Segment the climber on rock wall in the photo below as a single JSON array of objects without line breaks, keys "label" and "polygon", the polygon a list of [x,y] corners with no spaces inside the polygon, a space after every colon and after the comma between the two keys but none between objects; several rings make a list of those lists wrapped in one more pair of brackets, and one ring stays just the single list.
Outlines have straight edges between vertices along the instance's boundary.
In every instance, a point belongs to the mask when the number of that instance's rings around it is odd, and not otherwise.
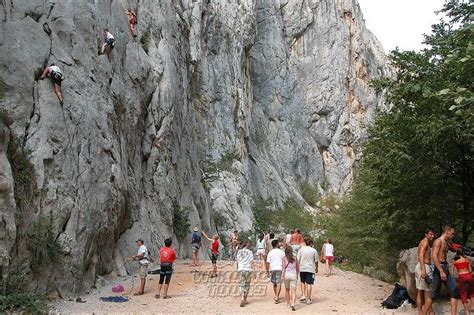
[{"label": "climber on rock wall", "polygon": [[114,36],[110,33],[108,28],[105,28],[103,32],[105,42],[104,43],[101,48],[99,52],[99,55],[101,55],[105,53],[107,53],[108,58],[109,62],[112,62],[112,51],[115,45],[115,41]]},{"label": "climber on rock wall", "polygon": [[38,79],[42,80],[48,76],[51,78],[54,84],[54,90],[59,100],[61,105],[63,105],[64,98],[63,97],[61,91],[61,83],[64,79],[64,75],[61,72],[60,68],[53,63],[51,65],[45,68],[40,78]]},{"label": "climber on rock wall", "polygon": [[135,12],[133,10],[129,9],[124,13],[127,15],[129,23],[129,27],[132,34],[132,37],[136,39],[137,35],[135,32],[135,26],[137,23],[137,16]]}]

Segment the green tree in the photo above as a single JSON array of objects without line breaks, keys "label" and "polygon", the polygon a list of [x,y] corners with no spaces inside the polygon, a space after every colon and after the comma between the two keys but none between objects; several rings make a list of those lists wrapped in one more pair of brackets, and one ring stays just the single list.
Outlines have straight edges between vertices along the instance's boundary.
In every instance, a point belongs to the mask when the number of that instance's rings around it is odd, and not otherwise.
[{"label": "green tree", "polygon": [[419,53],[394,51],[391,57],[397,72],[396,79],[379,82],[379,87],[388,87],[388,100],[394,105],[391,111],[379,117],[366,148],[364,168],[375,173],[376,181],[371,183],[385,202],[384,210],[390,221],[397,224],[397,229],[390,235],[399,245],[408,246],[415,243],[425,225],[431,225],[438,227],[445,222],[451,223],[460,229],[460,238],[463,243],[467,242],[474,228],[474,213],[472,209],[474,194],[473,154],[474,132],[473,90],[474,58],[474,30],[471,18],[474,13],[474,6],[466,1],[452,0],[446,3],[441,11],[447,15],[448,22],[442,21],[432,27],[432,34],[426,35],[424,43],[430,46]]},{"label": "green tree", "polygon": [[[379,115],[366,143],[363,162],[356,178],[352,194],[336,213],[322,221],[332,236],[343,241],[342,250],[364,264],[373,264],[383,257],[396,256],[398,250],[416,245],[423,233],[423,229],[428,225],[438,230],[444,222],[453,224],[460,233],[460,242],[467,243],[474,228],[474,212],[472,208],[474,195],[473,153],[474,133],[473,88],[474,60],[474,28],[472,22],[474,4],[460,0],[451,0],[446,2],[442,10],[448,20],[433,25],[431,35],[425,35],[424,43],[429,47],[419,52],[394,50],[390,56],[397,76],[374,82],[374,86],[385,93],[392,107],[389,112]],[[388,265],[393,266],[394,261],[386,261]]]}]

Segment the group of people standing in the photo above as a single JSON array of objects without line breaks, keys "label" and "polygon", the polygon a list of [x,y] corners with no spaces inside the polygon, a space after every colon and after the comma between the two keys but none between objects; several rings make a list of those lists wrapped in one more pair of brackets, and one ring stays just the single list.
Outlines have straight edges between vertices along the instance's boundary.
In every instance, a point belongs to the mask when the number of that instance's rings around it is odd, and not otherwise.
[{"label": "group of people standing", "polygon": [[[334,248],[330,239],[326,240],[321,251],[321,258],[311,238],[302,236],[299,229],[295,229],[289,237],[281,240],[275,238],[275,234],[267,231],[259,235],[256,241],[255,253],[251,249],[249,240],[240,240],[237,231],[232,232],[229,241],[231,256],[236,263],[237,272],[239,273],[240,307],[247,306],[252,277],[261,274],[266,274],[273,286],[273,302],[279,305],[282,282],[285,287],[285,298],[287,306],[292,310],[296,311],[297,289],[298,278],[301,284],[301,295],[299,302],[312,305],[312,287],[319,269],[319,263],[324,260],[328,267],[326,271],[328,276],[331,272],[331,264],[333,260]],[[210,237],[204,232],[195,227],[191,236],[192,264],[195,268],[199,266],[199,252],[202,247],[203,238],[211,242],[209,247],[212,266],[209,278],[218,277],[217,266],[217,261],[220,255],[220,237],[216,234]],[[158,291],[154,298],[160,298],[163,287],[163,299],[169,298],[168,291],[173,269],[173,264],[176,259],[176,253],[172,246],[172,240],[169,238],[164,241],[164,246],[159,249],[160,265]],[[136,241],[138,248],[137,255],[129,257],[139,263],[139,275],[141,280],[139,291],[134,295],[143,295],[144,291],[150,258],[149,252],[141,238]]]},{"label": "group of people standing", "polygon": [[[435,235],[433,229],[426,229],[424,237],[420,242],[418,248],[418,262],[415,268],[415,280],[417,291],[417,302],[418,314],[429,315],[435,314],[432,306],[433,300],[439,297],[442,284],[447,287],[450,295],[451,313],[453,315],[457,314],[457,299],[460,296],[464,309],[465,315],[470,314],[474,300],[474,279],[472,275],[472,269],[470,260],[466,257],[462,248],[456,249],[453,266],[458,275],[458,281],[451,275],[449,265],[447,260],[449,249],[453,250],[451,246],[451,242],[455,234],[454,227],[447,225],[443,227],[441,236],[435,240]],[[467,292],[469,287],[470,294],[471,306],[468,305],[468,299]]]},{"label": "group of people standing", "polygon": [[[327,239],[321,250],[322,254],[320,258],[311,238],[304,238],[299,229],[295,229],[283,240],[275,239],[275,234],[268,231],[261,233],[256,240],[255,253],[250,249],[250,240],[239,240],[238,232],[234,230],[231,234],[229,240],[231,258],[236,261],[238,272],[240,276],[239,286],[241,295],[240,306],[243,307],[248,304],[248,297],[252,276],[265,272],[273,286],[273,299],[275,304],[279,304],[282,282],[285,287],[285,297],[286,303],[292,310],[296,310],[297,284],[299,277],[301,284],[301,292],[300,303],[312,304],[312,289],[320,261],[327,265],[326,272],[327,276],[331,274],[334,254],[334,247],[330,239]],[[200,233],[196,227],[191,238],[191,243],[193,262],[194,267],[199,266],[199,251],[202,246],[202,236],[211,243],[210,248],[212,268],[211,277],[217,277],[217,259],[219,255],[219,236],[215,235],[211,238],[207,236],[205,232]]]},{"label": "group of people standing", "polygon": [[[61,82],[65,79],[64,75],[58,65],[51,63],[49,66],[45,67],[41,75],[38,79],[41,80],[45,79],[47,77],[51,78],[54,86],[54,91],[62,107],[64,100],[61,89]],[[109,62],[112,62],[112,50],[114,49],[116,41],[114,37],[110,32],[108,28],[103,29],[104,43],[99,49],[98,54],[102,55],[106,54],[108,58]],[[128,16],[129,28],[134,40],[137,36],[135,31],[135,27],[137,23],[137,15],[133,10],[129,9],[124,13]]]}]

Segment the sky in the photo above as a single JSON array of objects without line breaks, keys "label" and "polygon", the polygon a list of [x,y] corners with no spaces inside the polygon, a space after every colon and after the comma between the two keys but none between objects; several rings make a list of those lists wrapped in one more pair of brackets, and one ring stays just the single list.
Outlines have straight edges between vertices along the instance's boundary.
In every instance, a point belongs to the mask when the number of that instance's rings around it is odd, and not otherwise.
[{"label": "sky", "polygon": [[424,33],[430,33],[431,29],[431,25],[437,23],[441,16],[436,15],[434,11],[441,9],[445,0],[358,0],[365,19],[367,28],[378,38],[386,52],[393,50],[397,46],[402,50],[413,50],[417,51],[423,48],[422,42]]}]

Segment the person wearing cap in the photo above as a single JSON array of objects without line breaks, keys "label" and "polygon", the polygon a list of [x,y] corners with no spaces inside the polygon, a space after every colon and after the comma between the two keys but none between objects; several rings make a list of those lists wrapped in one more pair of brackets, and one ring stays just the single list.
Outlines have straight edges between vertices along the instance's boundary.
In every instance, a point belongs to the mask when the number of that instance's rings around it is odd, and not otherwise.
[{"label": "person wearing cap", "polygon": [[135,255],[131,257],[134,261],[138,261],[140,266],[139,271],[140,280],[141,280],[140,284],[140,288],[138,292],[133,295],[143,295],[144,293],[144,289],[146,281],[147,273],[148,273],[149,257],[148,249],[146,247],[142,239],[137,239],[136,242],[137,246],[139,247],[137,255]]},{"label": "person wearing cap", "polygon": [[195,227],[193,232],[191,241],[192,253],[193,265],[197,267],[198,265],[199,267],[199,248],[200,250],[202,244],[201,241],[201,235],[198,230],[198,227]]}]

